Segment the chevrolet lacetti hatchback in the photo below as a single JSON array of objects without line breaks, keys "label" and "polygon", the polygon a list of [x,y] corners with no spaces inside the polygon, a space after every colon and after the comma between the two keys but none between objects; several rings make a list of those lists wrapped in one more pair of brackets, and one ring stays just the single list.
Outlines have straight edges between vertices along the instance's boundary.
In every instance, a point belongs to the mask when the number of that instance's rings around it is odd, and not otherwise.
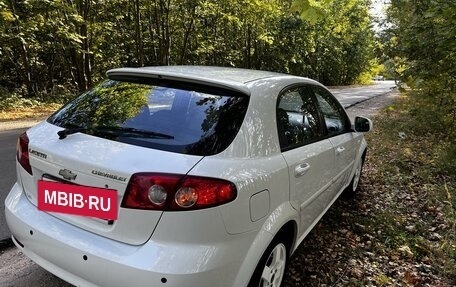
[{"label": "chevrolet lacetti hatchback", "polygon": [[6,200],[6,218],[14,242],[27,256],[52,273],[77,286],[280,286],[288,258],[312,228],[344,190],[353,193],[357,188],[367,146],[362,133],[371,130],[372,124],[367,118],[357,117],[353,126],[343,108],[327,89],[317,82],[306,78],[269,72],[215,67],[177,66],[173,67],[125,68],[107,71],[108,80],[70,102],[47,119],[20,136],[17,149],[17,180]]}]

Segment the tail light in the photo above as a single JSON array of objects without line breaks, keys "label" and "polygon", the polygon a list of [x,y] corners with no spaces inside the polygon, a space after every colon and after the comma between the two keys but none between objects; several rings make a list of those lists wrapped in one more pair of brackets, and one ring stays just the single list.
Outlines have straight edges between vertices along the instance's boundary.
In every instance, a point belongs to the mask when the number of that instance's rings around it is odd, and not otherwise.
[{"label": "tail light", "polygon": [[32,175],[32,170],[29,159],[28,144],[29,146],[29,139],[26,133],[25,132],[19,136],[17,144],[17,159],[21,166],[31,175]]},{"label": "tail light", "polygon": [[208,208],[224,204],[232,201],[236,198],[237,192],[234,184],[226,180],[203,177],[170,174],[152,173],[137,173],[132,176],[130,180],[122,202],[121,207],[125,208],[168,211],[192,210]]}]

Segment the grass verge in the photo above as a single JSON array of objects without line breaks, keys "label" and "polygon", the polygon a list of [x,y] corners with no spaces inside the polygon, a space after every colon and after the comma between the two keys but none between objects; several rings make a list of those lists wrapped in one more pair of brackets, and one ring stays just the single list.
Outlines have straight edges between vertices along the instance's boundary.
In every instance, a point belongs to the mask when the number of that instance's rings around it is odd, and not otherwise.
[{"label": "grass verge", "polygon": [[[455,159],[442,157],[451,139],[440,130],[423,129],[423,120],[415,111],[416,101],[421,100],[414,96],[404,96],[395,105],[388,108],[376,119],[376,130],[366,136],[370,144],[370,161],[366,167],[365,190],[376,195],[381,207],[371,214],[370,226],[381,226],[383,231],[379,248],[391,254],[395,253],[404,254],[419,267],[405,274],[404,281],[410,285],[417,286],[424,283],[426,276],[422,276],[422,269],[430,269],[432,275],[442,278],[443,282],[456,282],[456,178],[453,170],[448,168],[448,163]],[[443,284],[437,281],[432,284]]]},{"label": "grass verge", "polygon": [[8,104],[4,101],[3,103],[0,99],[0,122],[5,121],[24,120],[31,119],[42,118],[49,115],[58,109],[62,104],[60,103],[44,103],[32,100],[22,100],[15,100],[14,103]]}]

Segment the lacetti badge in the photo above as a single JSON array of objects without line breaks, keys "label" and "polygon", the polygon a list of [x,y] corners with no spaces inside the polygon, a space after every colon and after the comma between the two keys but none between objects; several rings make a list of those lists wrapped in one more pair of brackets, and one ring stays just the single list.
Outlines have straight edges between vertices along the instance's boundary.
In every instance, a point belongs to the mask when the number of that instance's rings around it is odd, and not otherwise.
[{"label": "lacetti badge", "polygon": [[77,176],[78,175],[69,170],[65,169],[61,169],[59,172],[59,176],[60,174],[64,179],[69,180],[75,180]]},{"label": "lacetti badge", "polygon": [[54,182],[39,180],[38,183],[38,209],[42,211],[46,211],[85,216],[94,217],[109,220],[117,220],[118,213],[117,198],[117,191],[112,189],[99,188]]},{"label": "lacetti badge", "polygon": [[30,153],[38,157],[45,159],[47,159],[47,154],[31,149],[29,149],[29,153]]}]

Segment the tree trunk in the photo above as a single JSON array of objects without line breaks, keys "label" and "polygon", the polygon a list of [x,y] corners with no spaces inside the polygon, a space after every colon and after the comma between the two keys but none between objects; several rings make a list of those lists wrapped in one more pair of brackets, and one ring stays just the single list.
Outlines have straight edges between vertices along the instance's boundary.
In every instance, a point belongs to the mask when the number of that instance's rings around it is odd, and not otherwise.
[{"label": "tree trunk", "polygon": [[152,64],[156,65],[158,62],[157,58],[158,58],[157,54],[157,50],[155,42],[155,34],[153,26],[154,26],[153,19],[153,15],[154,13],[152,9],[152,4],[150,3],[148,3],[148,29],[151,43],[152,55]]},{"label": "tree trunk", "polygon": [[164,4],[164,0],[163,1],[161,6],[163,18],[165,19],[162,19],[162,24],[163,42],[164,44],[162,48],[163,48],[163,58],[162,62],[165,66],[170,64],[170,49],[171,45],[170,26],[170,21],[169,17],[170,13],[170,4],[171,0],[169,0],[165,3]]},{"label": "tree trunk", "polygon": [[135,31],[136,51],[137,56],[138,66],[144,66],[144,60],[143,43],[142,36],[141,17],[140,4],[140,0],[135,0],[133,1],[134,7],[134,11]]},{"label": "tree trunk", "polygon": [[247,29],[246,46],[246,68],[251,68],[251,28],[249,24],[246,25],[248,25]]},{"label": "tree trunk", "polygon": [[193,6],[192,9],[191,17],[190,22],[187,28],[185,31],[184,37],[182,50],[179,64],[183,65],[186,58],[187,52],[187,48],[189,40],[189,37],[193,29],[193,25],[196,11],[196,6]]},{"label": "tree trunk", "polygon": [[[22,59],[23,68],[19,69],[19,73],[25,84],[27,89],[27,96],[31,96],[35,94],[35,92],[32,80],[30,60],[29,59],[28,50],[24,38],[18,36],[19,44],[19,50],[21,61]],[[20,25],[20,20],[16,13],[15,4],[15,0],[9,0],[10,7],[15,19],[14,24],[17,31],[17,35],[23,34]]]},{"label": "tree trunk", "polygon": [[[155,24],[156,32],[158,39],[157,64],[163,64],[163,39],[162,26],[159,24],[162,22],[161,15],[161,7],[162,7],[161,3],[162,0],[155,0],[154,3],[155,20]],[[161,2],[159,3],[157,5],[157,1]]]},{"label": "tree trunk", "polygon": [[85,0],[84,5],[83,14],[84,22],[82,25],[83,34],[84,38],[83,43],[83,51],[84,73],[86,86],[86,90],[92,86],[92,76],[91,61],[90,46],[91,36],[89,32],[89,15],[91,8],[91,0]]}]

